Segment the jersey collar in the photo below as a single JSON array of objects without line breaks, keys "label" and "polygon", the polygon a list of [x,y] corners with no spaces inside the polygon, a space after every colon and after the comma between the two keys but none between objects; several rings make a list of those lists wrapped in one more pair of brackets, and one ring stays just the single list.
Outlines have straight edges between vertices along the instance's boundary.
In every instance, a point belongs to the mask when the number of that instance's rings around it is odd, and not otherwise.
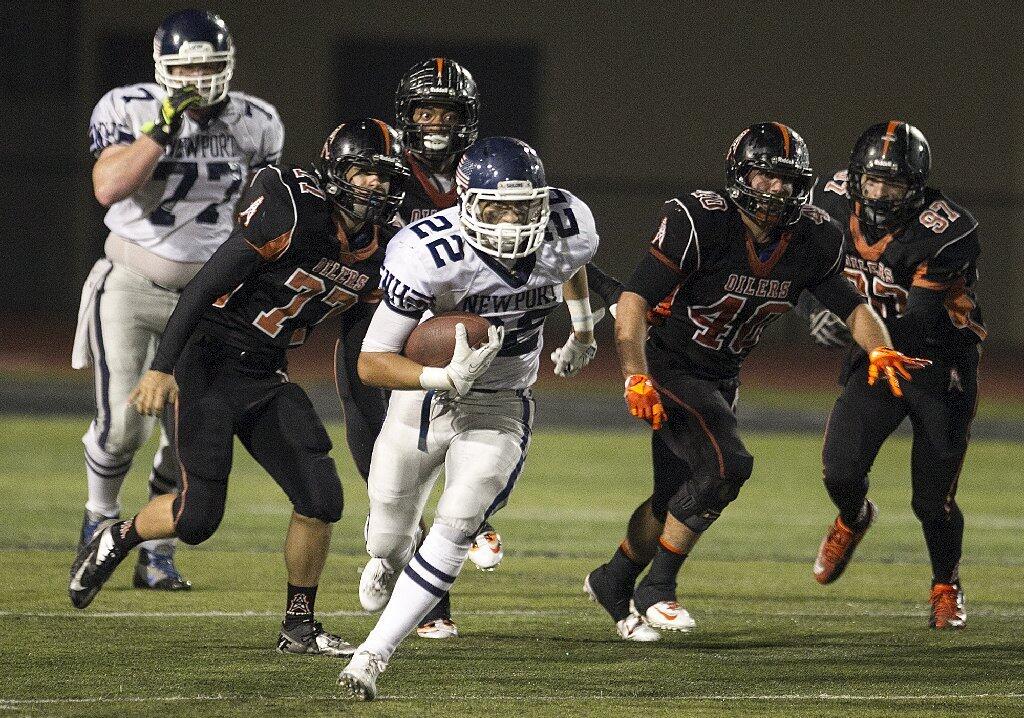
[{"label": "jersey collar", "polygon": [[[372,236],[369,242],[363,247],[352,251],[348,236],[342,223],[332,216],[332,221],[335,227],[337,240],[339,245],[339,257],[343,264],[352,264],[369,258],[379,248],[379,226],[375,224],[371,225],[372,231]],[[360,236],[371,230],[371,228],[364,226],[356,236]]]},{"label": "jersey collar", "polygon": [[448,192],[440,192],[435,186],[431,179],[428,170],[409,150],[405,150],[405,157],[412,172],[423,188],[431,202],[439,209],[446,209],[455,205],[457,200],[455,182]]},{"label": "jersey collar", "polygon": [[525,286],[529,280],[537,261],[537,252],[516,261],[510,270],[495,257],[480,251],[468,242],[464,243],[471,248],[484,264],[494,271],[506,284],[515,289]]},{"label": "jersey collar", "polygon": [[857,214],[859,207],[859,203],[854,206],[854,211],[850,213],[848,226],[857,252],[865,261],[878,261],[895,236],[892,232],[886,234],[871,245],[860,226]]}]

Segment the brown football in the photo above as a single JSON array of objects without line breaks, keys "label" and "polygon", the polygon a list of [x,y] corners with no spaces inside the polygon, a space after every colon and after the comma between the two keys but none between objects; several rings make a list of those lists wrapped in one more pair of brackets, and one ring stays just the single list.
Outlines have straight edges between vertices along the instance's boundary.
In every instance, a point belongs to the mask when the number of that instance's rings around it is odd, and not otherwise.
[{"label": "brown football", "polygon": [[463,323],[467,329],[468,342],[471,347],[477,347],[486,342],[488,329],[492,324],[479,315],[462,312],[448,312],[437,315],[418,325],[409,336],[406,342],[403,354],[421,365],[431,367],[444,367],[451,361],[455,346],[455,328],[458,323]]}]

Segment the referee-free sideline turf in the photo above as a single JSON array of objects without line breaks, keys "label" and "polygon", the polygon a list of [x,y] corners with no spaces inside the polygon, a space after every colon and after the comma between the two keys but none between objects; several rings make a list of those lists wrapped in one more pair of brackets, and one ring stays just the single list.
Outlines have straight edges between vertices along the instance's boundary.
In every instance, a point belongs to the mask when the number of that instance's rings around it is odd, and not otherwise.
[{"label": "referee-free sideline turf", "polygon": [[[1024,539],[1022,445],[975,442],[967,458],[958,497],[968,520],[963,571],[970,619],[963,633],[938,633],[926,629],[929,574],[920,529],[909,508],[908,442],[895,440],[882,451],[872,476],[872,494],[882,512],[843,579],[826,588],[811,579],[812,558],[833,512],[820,481],[820,437],[767,434],[746,436],[756,460],[754,477],[696,549],[680,575],[680,598],[699,625],[691,635],[667,634],[655,645],[618,641],[609,618],[582,595],[582,577],[614,551],[632,508],[650,493],[647,437],[641,433],[539,431],[510,504],[494,518],[508,549],[500,569],[487,575],[467,564],[452,597],[461,637],[450,642],[408,638],[379,682],[381,700],[366,705],[341,700],[333,682],[344,661],[278,655],[272,650],[283,605],[284,568],[280,549],[290,509],[281,492],[238,446],[225,519],[217,534],[202,547],[180,549],[179,564],[196,586],[191,593],[171,594],[131,590],[131,563],[126,561],[86,612],[71,609],[65,588],[84,498],[80,436],[87,420],[1,418],[0,442],[0,716],[296,715],[437,716],[673,716],[700,715],[845,716],[1023,715],[1024,711]],[[335,529],[332,553],[323,577],[316,607],[326,627],[357,643],[375,621],[360,612],[356,592],[367,494],[345,454],[341,426],[331,426],[346,493],[346,515]],[[152,441],[130,473],[124,492],[125,512],[136,511],[144,499]]]}]

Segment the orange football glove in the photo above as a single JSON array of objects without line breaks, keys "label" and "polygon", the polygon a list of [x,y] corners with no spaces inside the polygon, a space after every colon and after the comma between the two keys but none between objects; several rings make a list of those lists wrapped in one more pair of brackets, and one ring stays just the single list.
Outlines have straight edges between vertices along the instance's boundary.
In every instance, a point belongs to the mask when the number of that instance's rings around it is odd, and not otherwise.
[{"label": "orange football glove", "polygon": [[658,393],[648,376],[644,374],[633,374],[628,377],[625,383],[625,391],[624,396],[631,415],[649,423],[655,431],[660,429],[666,418],[666,414]]},{"label": "orange football glove", "polygon": [[887,378],[890,391],[895,397],[902,397],[903,393],[897,378],[897,373],[908,381],[912,381],[908,369],[917,369],[929,366],[932,362],[926,359],[909,357],[891,348],[885,347],[878,347],[870,352],[869,356],[868,379],[869,386],[873,385],[883,371]]}]

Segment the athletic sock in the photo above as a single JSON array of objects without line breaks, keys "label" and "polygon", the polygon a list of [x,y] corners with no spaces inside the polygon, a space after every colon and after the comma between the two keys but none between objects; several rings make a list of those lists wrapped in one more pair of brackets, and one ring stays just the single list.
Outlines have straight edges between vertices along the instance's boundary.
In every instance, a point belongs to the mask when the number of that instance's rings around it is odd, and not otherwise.
[{"label": "athletic sock", "polygon": [[88,499],[85,507],[90,511],[108,517],[115,517],[120,513],[121,507],[119,500],[119,494],[126,475],[131,467],[133,457],[116,457],[103,450],[95,436],[95,425],[93,424],[82,438],[88,483]]},{"label": "athletic sock", "polygon": [[949,516],[943,520],[922,522],[922,527],[932,567],[933,583],[943,583],[956,584],[959,579],[958,570],[962,552],[964,517],[958,506],[953,504]]},{"label": "athletic sock", "polygon": [[453,584],[468,556],[470,540],[466,539],[458,543],[441,534],[437,527],[433,527],[424,542],[397,580],[392,596],[375,626],[358,650],[375,653],[387,661],[400,643],[423,619]]},{"label": "athletic sock", "polygon": [[850,510],[840,510],[840,517],[846,527],[854,531],[861,529],[867,520],[869,515],[867,502],[865,498],[856,511]]},{"label": "athletic sock", "polygon": [[287,598],[284,622],[285,629],[304,622],[314,620],[314,605],[318,586],[302,587],[287,583]]},{"label": "athletic sock", "polygon": [[643,571],[645,565],[635,561],[623,550],[624,542],[618,548],[612,558],[606,565],[609,572],[624,583],[628,583],[630,587],[634,586],[638,578]]},{"label": "athletic sock", "polygon": [[635,593],[636,602],[642,612],[651,605],[662,600],[672,600],[676,598],[677,575],[687,556],[668,546],[663,540],[659,540],[659,546],[648,572]]},{"label": "athletic sock", "polygon": [[136,517],[133,518],[121,521],[112,526],[112,537],[115,545],[123,555],[143,542],[136,529]]}]

